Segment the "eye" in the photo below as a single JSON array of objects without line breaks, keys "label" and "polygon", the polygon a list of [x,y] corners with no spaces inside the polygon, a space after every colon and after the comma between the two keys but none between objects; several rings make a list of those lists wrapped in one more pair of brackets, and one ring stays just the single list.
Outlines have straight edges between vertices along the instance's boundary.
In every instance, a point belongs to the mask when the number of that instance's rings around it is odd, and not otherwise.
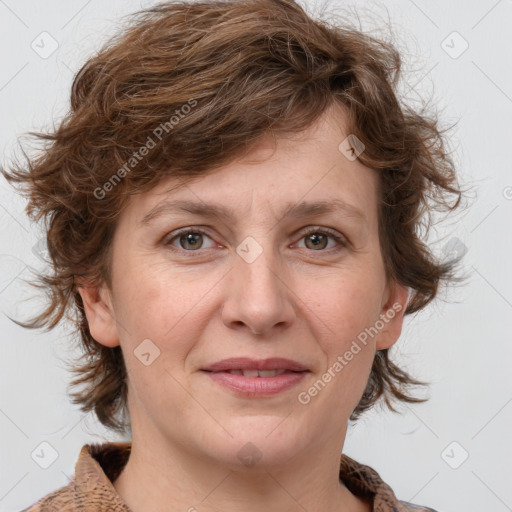
[{"label": "eye", "polygon": [[[335,250],[339,250],[342,248],[347,246],[347,242],[344,237],[335,231],[324,228],[313,228],[302,234],[301,240],[305,240],[305,247],[316,252],[320,252],[325,249],[326,249],[330,239],[335,241],[338,246]],[[331,247],[328,249],[332,249],[332,245]]]},{"label": "eye", "polygon": [[171,245],[176,247],[173,241],[176,240],[179,244],[178,248],[189,252],[193,252],[205,247],[201,247],[203,243],[205,237],[211,240],[211,239],[204,231],[196,229],[185,229],[175,234],[164,243],[167,245]]},{"label": "eye", "polygon": [[[172,234],[164,243],[164,245],[173,247],[179,250],[191,253],[200,251],[198,249],[206,249],[215,247],[215,242],[203,230],[199,229],[186,228]],[[347,247],[348,243],[344,236],[333,230],[325,228],[312,228],[302,234],[300,241],[305,240],[305,248],[315,252],[327,252],[327,250],[333,249],[332,244],[329,248],[329,239],[334,241],[334,246],[338,245],[338,247],[334,247],[334,252]],[[206,237],[213,243],[208,247],[203,246]]]}]

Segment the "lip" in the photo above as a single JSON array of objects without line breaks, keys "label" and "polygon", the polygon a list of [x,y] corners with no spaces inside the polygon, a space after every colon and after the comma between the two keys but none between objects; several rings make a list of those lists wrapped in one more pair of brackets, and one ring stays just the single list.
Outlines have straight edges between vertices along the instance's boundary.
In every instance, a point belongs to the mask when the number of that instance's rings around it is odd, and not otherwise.
[{"label": "lip", "polygon": [[[249,358],[232,358],[219,361],[201,370],[216,383],[240,396],[251,397],[269,397],[290,389],[298,384],[310,371],[299,362],[282,358],[272,358],[261,360],[257,360]],[[272,377],[248,377],[229,373],[230,370],[286,370],[286,372]]]},{"label": "lip", "polygon": [[220,385],[239,395],[247,397],[265,397],[272,396],[290,389],[298,384],[309,372],[305,371],[301,372],[295,372],[291,371],[272,377],[245,377],[241,375],[231,374],[223,371],[217,372],[212,372],[204,371],[203,373]]},{"label": "lip", "polygon": [[201,369],[205,371],[218,372],[233,370],[276,370],[283,369],[298,372],[308,371],[307,367],[296,361],[288,359],[282,358],[253,359],[244,357],[238,358],[228,358]]}]

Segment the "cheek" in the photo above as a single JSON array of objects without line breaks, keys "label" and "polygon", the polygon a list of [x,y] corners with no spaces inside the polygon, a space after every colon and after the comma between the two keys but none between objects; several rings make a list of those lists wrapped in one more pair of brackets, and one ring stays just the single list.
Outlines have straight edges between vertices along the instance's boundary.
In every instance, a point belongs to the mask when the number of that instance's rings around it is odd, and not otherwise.
[{"label": "cheek", "polygon": [[375,333],[372,329],[379,318],[381,297],[374,290],[370,294],[371,287],[362,286],[362,282],[351,283],[345,280],[343,288],[337,287],[331,289],[328,308],[324,305],[318,304],[318,315],[322,315],[329,327],[328,334],[321,338],[321,348],[325,357],[325,365],[320,378],[331,390],[325,394],[325,400],[336,404],[343,408],[343,414],[349,414],[357,405],[365,389],[370,374],[375,352]]},{"label": "cheek", "polygon": [[378,273],[373,273],[367,269],[366,272],[357,272],[355,268],[344,273],[343,277],[333,275],[331,279],[322,279],[310,287],[310,295],[313,299],[309,301],[312,309],[328,328],[334,339],[335,344],[350,337],[355,337],[362,331],[372,325],[378,320],[381,309],[384,285],[384,281]]},{"label": "cheek", "polygon": [[[331,398],[338,403],[346,403],[353,409],[357,404],[366,386],[375,353],[375,323],[379,320],[384,282],[378,273],[360,273],[355,271],[336,281],[324,281],[323,292],[315,297],[315,316],[323,321],[318,326],[324,332],[317,337],[324,355],[323,381],[329,380],[332,394]],[[322,327],[327,325],[328,329]]]},{"label": "cheek", "polygon": [[150,338],[160,349],[163,356],[172,352],[174,362],[183,359],[179,352],[186,352],[191,341],[195,339],[201,328],[201,319],[206,317],[200,312],[208,305],[205,297],[219,277],[204,275],[200,280],[188,275],[187,270],[178,271],[163,263],[152,263],[141,259],[138,264],[136,258],[131,266],[124,269],[124,278],[117,287],[119,309],[116,306],[116,314],[124,328],[119,333],[121,340],[127,348],[134,349],[143,339]]}]

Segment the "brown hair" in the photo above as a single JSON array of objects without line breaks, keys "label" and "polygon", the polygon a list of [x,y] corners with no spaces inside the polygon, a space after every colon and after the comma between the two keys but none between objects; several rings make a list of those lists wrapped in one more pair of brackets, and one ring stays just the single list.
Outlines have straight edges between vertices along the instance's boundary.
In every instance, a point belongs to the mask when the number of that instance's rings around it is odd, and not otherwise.
[{"label": "brown hair", "polygon": [[[127,413],[127,375],[120,347],[110,348],[100,344],[91,337],[75,278],[111,285],[109,269],[111,244],[116,222],[131,194],[147,191],[163,179],[174,175],[185,182],[225,165],[249,149],[262,135],[300,132],[312,124],[335,101],[347,108],[350,132],[366,145],[358,160],[380,173],[379,233],[387,277],[411,288],[406,315],[420,310],[436,296],[439,284],[453,280],[454,261],[437,261],[419,234],[422,229],[427,233],[432,211],[451,211],[459,205],[461,194],[436,116],[415,111],[398,100],[396,90],[401,71],[401,58],[395,46],[347,25],[335,25],[309,16],[294,0],[209,0],[188,2],[166,2],[132,14],[131,24],[113,38],[78,71],[72,86],[70,111],[52,133],[28,133],[48,142],[39,156],[31,159],[25,154],[28,165],[13,164],[11,172],[2,171],[9,181],[24,184],[29,201],[26,212],[35,221],[44,217],[52,274],[39,273],[33,285],[46,291],[49,301],[45,309],[22,327],[53,329],[64,316],[72,321],[86,360],[70,368],[77,376],[71,385],[86,384],[81,391],[70,394],[83,411],[94,411],[102,424],[121,433],[131,426],[123,418]],[[386,349],[376,353],[367,387],[350,419],[354,419],[382,398],[393,411],[391,399],[408,402],[425,401],[407,394],[407,386],[422,384],[392,362]]]}]

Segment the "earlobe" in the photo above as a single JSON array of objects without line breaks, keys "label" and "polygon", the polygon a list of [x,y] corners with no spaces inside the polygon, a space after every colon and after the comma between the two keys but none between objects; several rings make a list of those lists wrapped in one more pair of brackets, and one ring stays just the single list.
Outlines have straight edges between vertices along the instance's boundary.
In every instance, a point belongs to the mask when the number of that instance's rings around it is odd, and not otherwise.
[{"label": "earlobe", "polygon": [[111,299],[110,292],[106,286],[88,285],[79,285],[77,289],[81,296],[91,336],[98,342],[109,347],[119,346],[119,338],[117,333],[115,317]]},{"label": "earlobe", "polygon": [[382,309],[380,317],[382,327],[376,341],[376,349],[379,350],[390,348],[398,339],[401,333],[405,311],[407,307],[409,295],[409,288],[399,283],[394,283],[390,285],[388,298]]}]

